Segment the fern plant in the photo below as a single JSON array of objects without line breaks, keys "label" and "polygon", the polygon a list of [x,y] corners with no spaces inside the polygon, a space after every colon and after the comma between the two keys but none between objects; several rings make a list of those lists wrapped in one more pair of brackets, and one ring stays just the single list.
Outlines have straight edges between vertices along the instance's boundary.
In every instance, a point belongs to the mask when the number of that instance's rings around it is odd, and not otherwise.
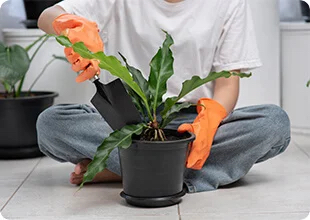
[{"label": "fern plant", "polygon": [[[87,182],[89,182],[94,178],[96,174],[102,171],[106,168],[106,162],[112,150],[118,147],[127,149],[132,143],[132,136],[140,136],[140,139],[151,141],[165,141],[166,137],[163,129],[173,120],[177,117],[177,114],[180,110],[191,107],[194,104],[187,102],[179,103],[179,100],[197,88],[205,84],[221,77],[229,78],[231,76],[250,77],[251,74],[231,72],[227,71],[217,72],[211,72],[205,79],[198,76],[194,76],[190,79],[183,82],[181,91],[178,96],[168,98],[164,102],[163,97],[167,90],[167,80],[174,74],[173,65],[174,59],[173,54],[170,48],[174,42],[171,36],[166,31],[166,37],[162,45],[150,62],[150,71],[149,78],[145,79],[140,71],[134,67],[129,65],[125,57],[120,54],[125,64],[124,66],[115,56],[106,56],[104,52],[93,53],[87,49],[83,42],[72,44],[68,38],[64,36],[57,36],[56,39],[60,44],[66,47],[71,47],[84,58],[95,59],[100,62],[99,67],[110,72],[113,75],[121,79],[125,85],[129,94],[130,94],[134,103],[143,116],[143,122],[139,124],[128,125],[119,130],[117,130],[110,134],[97,149],[94,159],[88,166],[87,172],[84,175],[83,181],[80,188]],[[159,113],[158,106],[164,106]]]}]

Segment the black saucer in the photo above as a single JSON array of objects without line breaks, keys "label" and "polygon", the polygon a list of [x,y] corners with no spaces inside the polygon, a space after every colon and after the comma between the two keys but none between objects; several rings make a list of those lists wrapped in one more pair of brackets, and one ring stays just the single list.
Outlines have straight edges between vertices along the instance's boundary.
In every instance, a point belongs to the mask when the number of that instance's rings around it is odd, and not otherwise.
[{"label": "black saucer", "polygon": [[147,198],[136,197],[130,196],[124,193],[124,191],[123,191],[119,194],[125,199],[127,203],[135,206],[144,207],[155,208],[160,207],[171,206],[177,204],[181,202],[182,198],[186,193],[186,189],[184,188],[180,193],[170,196],[165,197]]}]

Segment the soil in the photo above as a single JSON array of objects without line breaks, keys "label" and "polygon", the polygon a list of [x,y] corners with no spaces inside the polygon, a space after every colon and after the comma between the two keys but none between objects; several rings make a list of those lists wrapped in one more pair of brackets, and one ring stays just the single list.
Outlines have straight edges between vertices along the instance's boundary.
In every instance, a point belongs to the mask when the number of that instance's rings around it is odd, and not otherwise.
[{"label": "soil", "polygon": [[[166,137],[166,140],[164,141],[173,141],[185,139],[189,137],[189,135],[187,134],[183,134],[179,133],[175,130],[170,130],[166,129],[168,130],[164,130],[164,133]],[[133,137],[134,140],[147,141],[151,141],[144,138],[144,137],[140,135],[141,136],[137,136]]]},{"label": "soil", "polygon": [[[13,98],[14,98],[12,94],[10,94],[0,93],[0,99]],[[21,93],[20,97],[30,97],[37,96],[35,94],[31,93],[29,94],[25,92],[24,92],[22,93]]]}]

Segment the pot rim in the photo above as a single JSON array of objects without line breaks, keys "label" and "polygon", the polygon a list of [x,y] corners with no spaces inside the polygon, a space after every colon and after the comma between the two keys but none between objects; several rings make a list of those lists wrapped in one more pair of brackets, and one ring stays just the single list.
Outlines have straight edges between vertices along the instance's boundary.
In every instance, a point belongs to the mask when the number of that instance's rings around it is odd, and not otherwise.
[{"label": "pot rim", "polygon": [[[15,98],[9,97],[11,98],[0,98],[0,102],[2,100],[12,101],[13,100],[30,100],[44,98],[52,98],[60,96],[58,92],[50,91],[31,91],[31,93],[37,94],[41,94],[40,95],[32,96],[24,96]],[[0,94],[5,94],[2,92],[0,92]],[[24,90],[22,93],[26,93]]]},{"label": "pot rim", "polygon": [[177,140],[163,141],[154,141],[138,140],[134,140],[133,138],[132,143],[152,144],[167,144],[176,143],[189,142],[193,142],[191,141],[195,140],[195,134],[190,132],[179,133],[177,130],[171,129],[163,129],[167,131],[171,131],[181,134],[187,134],[191,135],[187,138]]}]

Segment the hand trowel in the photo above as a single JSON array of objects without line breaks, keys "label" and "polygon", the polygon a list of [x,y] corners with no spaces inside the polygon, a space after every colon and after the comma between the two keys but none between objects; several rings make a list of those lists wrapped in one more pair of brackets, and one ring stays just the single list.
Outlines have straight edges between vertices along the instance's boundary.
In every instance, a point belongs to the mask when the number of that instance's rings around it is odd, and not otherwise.
[{"label": "hand trowel", "polygon": [[142,120],[139,112],[132,101],[123,84],[119,78],[107,84],[103,84],[99,81],[99,77],[96,75],[92,80],[98,90],[91,100],[91,102],[102,116],[107,122],[113,130],[118,130],[127,125],[140,123]]}]

